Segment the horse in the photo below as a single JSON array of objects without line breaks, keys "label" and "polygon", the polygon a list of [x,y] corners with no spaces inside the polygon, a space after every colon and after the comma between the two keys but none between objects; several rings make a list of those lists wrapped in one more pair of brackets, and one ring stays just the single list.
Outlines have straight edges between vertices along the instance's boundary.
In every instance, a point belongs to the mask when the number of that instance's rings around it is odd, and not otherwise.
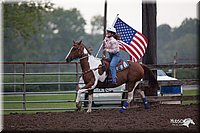
[{"label": "horse", "polygon": [[[77,87],[77,89],[76,106],[79,111],[81,109],[81,105],[80,98],[81,93],[88,91],[88,108],[87,112],[91,112],[92,110],[93,90],[96,88],[111,88],[119,86],[123,84],[125,84],[125,88],[128,92],[127,99],[127,101],[124,101],[122,107],[122,108],[118,111],[122,113],[128,108],[128,106],[133,99],[133,95],[134,91],[141,81],[145,78],[149,80],[149,85],[152,87],[159,87],[156,79],[153,73],[146,65],[137,63],[138,62],[127,61],[129,66],[125,69],[117,72],[117,84],[113,85],[106,80],[109,75],[108,71],[105,70],[105,67],[104,60],[97,58],[92,55],[91,54],[87,47],[83,44],[82,40],[80,41],[73,41],[73,45],[65,58],[66,62],[70,62],[75,59],[79,59],[80,60],[80,64],[82,71],[81,79],[84,81],[84,86],[80,87]],[[148,102],[143,90],[141,89],[137,89],[142,98],[145,109],[149,108]],[[109,70],[109,67],[106,67],[107,70]],[[145,77],[145,73],[147,74]]]}]

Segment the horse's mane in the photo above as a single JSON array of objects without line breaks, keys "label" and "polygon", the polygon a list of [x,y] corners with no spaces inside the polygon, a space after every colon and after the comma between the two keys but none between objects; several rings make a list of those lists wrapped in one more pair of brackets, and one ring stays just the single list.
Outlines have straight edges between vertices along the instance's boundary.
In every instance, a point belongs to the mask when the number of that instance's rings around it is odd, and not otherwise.
[{"label": "horse's mane", "polygon": [[91,53],[89,49],[82,43],[81,43],[86,50],[87,50],[90,55],[91,55]]}]

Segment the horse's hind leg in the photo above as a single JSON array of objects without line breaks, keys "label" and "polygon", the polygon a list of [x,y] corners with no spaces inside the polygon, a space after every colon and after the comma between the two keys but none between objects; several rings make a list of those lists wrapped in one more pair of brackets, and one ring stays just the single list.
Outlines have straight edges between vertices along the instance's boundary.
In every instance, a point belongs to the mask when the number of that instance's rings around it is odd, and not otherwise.
[{"label": "horse's hind leg", "polygon": [[145,109],[148,109],[149,108],[147,99],[144,93],[145,92],[140,89],[135,90],[140,94],[143,101],[143,102]]},{"label": "horse's hind leg", "polygon": [[127,108],[130,103],[133,99],[133,94],[135,89],[138,85],[140,82],[141,81],[138,81],[134,84],[130,82],[126,84],[126,90],[128,90],[128,97],[127,101],[123,102],[122,108],[118,111],[121,113],[123,113]]},{"label": "horse's hind leg", "polygon": [[128,92],[128,98],[127,102],[129,103],[133,100],[133,96],[135,88],[137,87],[140,82],[141,81],[137,81],[134,86],[132,90],[133,91]]}]

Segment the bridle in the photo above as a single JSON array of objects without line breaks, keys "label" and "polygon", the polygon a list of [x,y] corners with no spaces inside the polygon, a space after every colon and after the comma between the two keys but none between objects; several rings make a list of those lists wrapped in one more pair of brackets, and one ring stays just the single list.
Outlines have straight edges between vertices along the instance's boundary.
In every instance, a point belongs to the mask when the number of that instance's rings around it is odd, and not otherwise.
[{"label": "bridle", "polygon": [[[98,67],[96,68],[87,70],[83,72],[82,72],[81,76],[82,75],[89,73],[90,71],[100,69],[102,67]],[[84,59],[89,57],[89,53],[85,54],[83,53],[81,58],[79,58],[80,61]],[[69,50],[71,51],[73,47]],[[69,53],[70,53],[70,52],[69,51]],[[69,55],[69,54],[68,53],[68,55]]]}]

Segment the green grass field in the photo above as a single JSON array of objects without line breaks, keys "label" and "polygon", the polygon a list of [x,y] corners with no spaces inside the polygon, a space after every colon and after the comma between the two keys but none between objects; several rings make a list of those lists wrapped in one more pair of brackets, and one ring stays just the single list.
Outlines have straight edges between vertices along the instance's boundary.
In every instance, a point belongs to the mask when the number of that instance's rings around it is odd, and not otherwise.
[{"label": "green grass field", "polygon": [[[44,94],[42,95],[27,95],[26,100],[27,101],[37,101],[54,100],[75,100],[75,94],[55,94],[49,95],[51,94]],[[27,103],[26,106],[27,110],[29,108],[66,108],[64,109],[71,108],[75,108],[75,102],[60,102],[56,103]],[[7,104],[3,104],[3,108],[6,109],[23,109],[23,104],[21,103],[5,103]],[[5,96],[3,97],[3,101],[22,101],[23,99],[22,95],[18,96]],[[184,90],[183,93],[183,95],[196,95],[198,94],[198,90]],[[183,104],[192,104],[190,103],[196,104],[200,102],[198,101],[183,101]],[[25,111],[4,111],[4,114],[7,114],[15,112],[22,113]],[[46,111],[51,112],[65,111],[67,110],[48,110]],[[26,113],[32,113],[39,112],[41,111],[26,111]],[[43,110],[42,112],[44,112]]]},{"label": "green grass field", "polygon": [[[26,75],[25,80],[25,82],[29,83],[40,82],[76,82],[76,75],[60,75],[58,78],[58,75]],[[26,85],[26,91],[29,92],[53,91],[59,91],[57,90],[65,91],[69,90],[73,88],[75,88],[75,84],[70,84],[60,85],[60,87],[58,90],[58,85],[45,85],[40,84],[36,85]],[[22,75],[15,75],[15,77],[14,77],[11,75],[4,75],[3,78],[3,82],[6,83],[23,83],[23,79]],[[5,92],[11,92],[16,91],[20,92],[23,91],[23,85],[4,85],[3,88]]]},{"label": "green grass field", "polygon": [[195,95],[199,94],[198,89],[194,89],[196,90],[183,90],[183,95]]},{"label": "green grass field", "polygon": [[[199,90],[197,89],[193,90],[183,90],[183,95],[198,95],[199,94]],[[189,101],[183,101],[182,105],[183,104],[199,104],[200,102],[200,101],[195,101],[197,100],[193,101],[187,100]]]},{"label": "green grass field", "polygon": [[[53,95],[48,94],[44,94],[42,95],[30,95],[26,96],[26,101],[39,101],[56,100],[75,100],[75,94],[51,94]],[[75,102],[59,102],[55,103],[52,102],[48,103],[26,103],[26,107],[27,109],[34,108],[66,108],[75,108]],[[3,108],[6,109],[23,109],[23,105],[22,102],[20,103],[7,103],[3,104]],[[18,96],[4,96],[3,99],[5,101],[23,101],[23,99],[22,95]],[[5,114],[8,114],[12,112],[25,112],[23,111],[4,111]],[[34,112],[40,112],[38,111],[25,111],[29,113]],[[48,112],[51,110],[47,110]],[[62,111],[64,110],[59,110]],[[54,109],[53,111],[55,111]],[[44,112],[43,110],[42,112]]]}]

